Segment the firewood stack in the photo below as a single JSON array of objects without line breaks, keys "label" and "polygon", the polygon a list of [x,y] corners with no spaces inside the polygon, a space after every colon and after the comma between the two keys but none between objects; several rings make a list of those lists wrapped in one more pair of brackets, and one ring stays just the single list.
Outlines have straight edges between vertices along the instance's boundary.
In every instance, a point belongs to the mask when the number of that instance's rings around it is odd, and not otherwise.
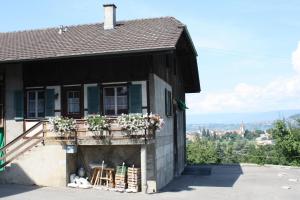
[{"label": "firewood stack", "polygon": [[135,168],[134,165],[133,166],[128,168],[128,188],[127,190],[131,192],[139,192],[141,188],[141,169],[139,168]]},{"label": "firewood stack", "polygon": [[115,177],[115,188],[119,191],[125,191],[125,190],[127,187],[127,166],[126,168],[125,164],[124,162],[122,166],[117,166]]}]

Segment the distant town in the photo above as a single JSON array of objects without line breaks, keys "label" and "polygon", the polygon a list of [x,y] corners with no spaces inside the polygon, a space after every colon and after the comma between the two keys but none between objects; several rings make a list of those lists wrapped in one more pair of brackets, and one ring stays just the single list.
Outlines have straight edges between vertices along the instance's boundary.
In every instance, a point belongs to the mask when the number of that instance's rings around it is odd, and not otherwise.
[{"label": "distant town", "polygon": [[215,139],[224,137],[227,135],[236,135],[242,138],[246,137],[248,136],[245,135],[251,135],[247,137],[250,138],[255,139],[257,145],[270,145],[274,144],[273,140],[272,140],[270,135],[267,130],[271,129],[273,126],[273,122],[250,123],[246,124],[242,123],[240,124],[198,124],[188,125],[188,129],[187,132],[186,137],[188,141],[194,141],[198,137],[210,137],[215,138]]}]

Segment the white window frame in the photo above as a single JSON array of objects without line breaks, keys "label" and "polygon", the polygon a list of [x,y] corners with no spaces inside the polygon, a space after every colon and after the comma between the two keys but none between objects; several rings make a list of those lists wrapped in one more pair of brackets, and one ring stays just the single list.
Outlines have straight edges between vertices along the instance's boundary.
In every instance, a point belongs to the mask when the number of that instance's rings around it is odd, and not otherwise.
[{"label": "white window frame", "polygon": [[[80,96],[80,91],[76,90],[70,90],[66,92],[67,94],[66,93],[67,97],[67,114],[70,115],[79,115],[81,113],[80,109],[81,111],[80,104],[81,99]],[[70,107],[69,102],[70,104],[69,99],[69,93],[72,93],[72,97],[74,100],[74,94],[77,93],[79,94],[79,100],[78,104],[79,108],[78,112],[70,112],[69,109],[69,105]],[[76,103],[71,103],[74,104]]]},{"label": "white window frame", "polygon": [[[28,90],[27,93],[27,99],[26,97],[27,103],[27,110],[26,108],[27,114],[27,118],[41,118],[45,117],[45,90]],[[44,116],[40,117],[38,115],[38,93],[40,92],[44,92]],[[29,116],[29,93],[30,93],[33,92],[35,93],[35,116],[31,117],[33,116]]]},{"label": "white window frame", "polygon": [[105,99],[106,95],[105,93],[105,89],[109,88],[113,88],[114,90],[114,114],[111,116],[115,116],[119,115],[118,112],[118,102],[117,98],[118,98],[117,92],[117,88],[122,87],[126,87],[127,89],[127,114],[129,111],[129,104],[128,100],[129,90],[128,85],[117,85],[115,86],[109,86],[103,87],[103,111],[104,115],[108,115],[104,112],[106,112],[105,105]]}]

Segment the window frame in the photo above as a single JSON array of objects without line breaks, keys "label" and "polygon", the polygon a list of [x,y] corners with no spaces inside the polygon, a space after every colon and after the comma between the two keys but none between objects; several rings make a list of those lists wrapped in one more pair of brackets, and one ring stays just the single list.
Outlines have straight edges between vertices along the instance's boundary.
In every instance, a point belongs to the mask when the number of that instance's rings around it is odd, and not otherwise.
[{"label": "window frame", "polygon": [[[66,108],[67,115],[79,115],[81,112],[80,103],[81,99],[80,95],[81,97],[81,92],[77,90],[69,90],[67,91],[66,92],[66,99],[67,97],[66,101],[67,99],[66,105],[67,103],[67,110]],[[70,112],[70,107],[68,107],[72,104],[72,105],[77,104],[78,104],[78,112]],[[70,96],[69,98],[70,93],[72,93],[72,97],[71,98],[73,99],[78,98],[79,101],[74,103],[75,102],[69,102]],[[76,97],[75,93],[78,93],[78,97]]]},{"label": "window frame", "polygon": [[[128,114],[129,112],[129,85],[127,84],[119,84],[115,85],[116,84],[112,85],[102,85],[101,89],[102,91],[102,100],[101,105],[103,109],[102,108],[102,112],[104,115],[111,116],[117,116],[122,115],[120,114],[118,114],[118,103],[117,96],[118,98],[117,92],[117,88],[122,87],[126,87],[127,91],[127,112],[122,114],[124,114]],[[106,114],[105,104],[105,100],[106,94],[105,89],[107,89],[108,88],[114,88],[114,105],[115,109],[114,110],[114,114]]]},{"label": "window frame", "polygon": [[[38,119],[45,118],[46,112],[46,90],[41,88],[39,89],[27,89],[26,92],[26,118],[31,119]],[[29,116],[29,94],[30,92],[34,92],[35,98],[35,114],[34,112],[35,116],[33,117]],[[43,92],[44,93],[43,96],[44,103],[43,104],[43,116],[38,116],[39,112],[38,114],[38,99],[39,101],[38,94],[39,92]]]}]

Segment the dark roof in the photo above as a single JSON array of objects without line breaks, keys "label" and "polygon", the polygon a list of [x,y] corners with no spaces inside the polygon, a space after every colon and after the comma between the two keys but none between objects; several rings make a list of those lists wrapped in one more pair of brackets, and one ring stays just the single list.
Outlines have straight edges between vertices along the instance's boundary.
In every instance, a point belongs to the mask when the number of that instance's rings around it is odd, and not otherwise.
[{"label": "dark roof", "polygon": [[184,24],[172,17],[163,17],[161,18],[145,19],[126,21],[118,21],[115,29],[107,30],[103,30],[103,23],[91,24],[84,25],[68,26],[66,31],[59,35],[59,27],[53,28],[13,32],[4,33],[0,33],[0,62],[5,62],[20,61],[42,59],[64,57],[90,55],[112,54],[124,52],[152,51],[161,50],[175,49],[178,40],[185,28]]}]

